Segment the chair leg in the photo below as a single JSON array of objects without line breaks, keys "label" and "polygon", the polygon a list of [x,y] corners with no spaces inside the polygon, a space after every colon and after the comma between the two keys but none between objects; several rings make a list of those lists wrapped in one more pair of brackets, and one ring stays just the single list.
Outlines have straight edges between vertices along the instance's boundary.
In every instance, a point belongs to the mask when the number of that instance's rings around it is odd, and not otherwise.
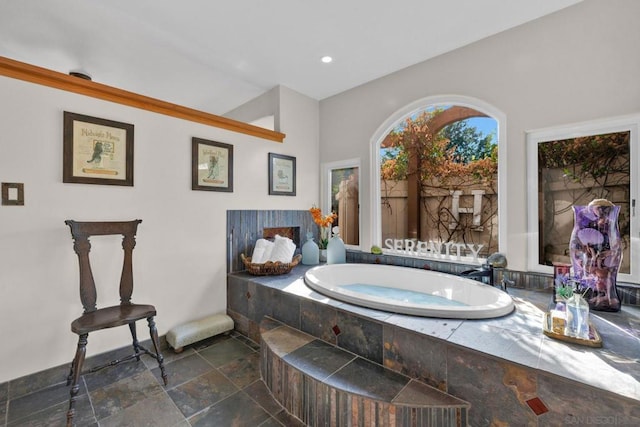
[{"label": "chair leg", "polygon": [[73,419],[75,415],[75,403],[79,390],[79,379],[85,357],[88,334],[83,334],[79,336],[76,354],[72,364],[72,384],[70,392],[69,408],[67,414],[67,427],[73,427]]},{"label": "chair leg", "polygon": [[71,385],[73,378],[74,369],[75,363],[75,355],[74,358],[72,362],[71,363],[69,375],[68,375],[66,384],[67,386]]},{"label": "chair leg", "polygon": [[140,361],[140,353],[141,355],[139,343],[137,339],[136,326],[136,322],[130,322],[129,325],[130,330],[133,342],[133,346],[135,353],[137,362],[138,361]]},{"label": "chair leg", "polygon": [[163,357],[160,351],[159,340],[155,323],[153,317],[147,318],[149,327],[151,339],[154,346],[154,349],[157,356],[158,365],[160,369],[162,378],[165,386],[168,384],[167,374],[166,374],[164,365],[163,361]]}]

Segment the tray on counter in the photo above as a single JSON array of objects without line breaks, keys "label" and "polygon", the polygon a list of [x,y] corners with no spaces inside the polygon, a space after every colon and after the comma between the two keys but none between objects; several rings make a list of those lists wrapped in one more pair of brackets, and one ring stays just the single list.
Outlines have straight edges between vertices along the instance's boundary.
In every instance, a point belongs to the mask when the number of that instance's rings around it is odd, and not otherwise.
[{"label": "tray on counter", "polygon": [[546,336],[563,341],[585,346],[597,348],[602,347],[602,338],[593,324],[589,320],[589,339],[583,339],[575,337],[571,337],[566,335],[555,332],[552,330],[551,319],[551,314],[546,311],[543,323],[543,332]]}]

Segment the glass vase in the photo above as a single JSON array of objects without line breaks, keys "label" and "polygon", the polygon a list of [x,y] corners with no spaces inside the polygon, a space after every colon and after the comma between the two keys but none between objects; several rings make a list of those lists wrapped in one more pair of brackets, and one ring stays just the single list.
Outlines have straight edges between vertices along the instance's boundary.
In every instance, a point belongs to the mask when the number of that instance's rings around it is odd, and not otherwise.
[{"label": "glass vase", "polygon": [[334,228],[334,235],[329,240],[327,247],[327,264],[337,264],[346,262],[346,249],[343,241],[339,235],[339,229],[336,225]]},{"label": "glass vase", "polygon": [[578,292],[583,293],[591,310],[616,312],[620,310],[621,306],[616,284],[618,270],[622,260],[622,246],[618,223],[619,207],[604,199],[596,199],[586,206],[573,206],[574,216],[574,224],[570,241],[570,255],[575,279],[578,285]]},{"label": "glass vase", "polygon": [[303,244],[302,249],[302,265],[315,265],[319,264],[319,248],[313,239],[313,233],[309,232],[307,234],[307,241]]}]

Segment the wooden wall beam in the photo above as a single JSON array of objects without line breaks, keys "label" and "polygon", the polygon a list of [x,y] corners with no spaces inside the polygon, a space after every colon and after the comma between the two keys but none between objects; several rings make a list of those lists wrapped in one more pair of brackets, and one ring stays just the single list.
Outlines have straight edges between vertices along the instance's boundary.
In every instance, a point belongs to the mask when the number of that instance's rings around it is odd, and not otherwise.
[{"label": "wooden wall beam", "polygon": [[136,108],[232,131],[281,143],[285,138],[285,134],[231,119],[182,106],[80,78],[14,60],[0,56],[0,75],[71,92]]}]

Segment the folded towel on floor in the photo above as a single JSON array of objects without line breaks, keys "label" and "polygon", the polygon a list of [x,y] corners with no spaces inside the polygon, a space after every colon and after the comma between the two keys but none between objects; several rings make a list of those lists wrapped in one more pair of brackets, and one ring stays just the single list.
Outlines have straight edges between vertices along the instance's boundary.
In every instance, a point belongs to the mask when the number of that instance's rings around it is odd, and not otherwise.
[{"label": "folded towel on floor", "polygon": [[291,262],[296,249],[296,246],[291,239],[277,235],[276,235],[272,250],[270,256],[269,260],[276,262],[289,263]]},{"label": "folded towel on floor", "polygon": [[274,243],[268,240],[264,239],[260,239],[256,241],[252,256],[251,262],[257,264],[265,263],[266,261],[270,260],[273,247],[274,247]]}]

